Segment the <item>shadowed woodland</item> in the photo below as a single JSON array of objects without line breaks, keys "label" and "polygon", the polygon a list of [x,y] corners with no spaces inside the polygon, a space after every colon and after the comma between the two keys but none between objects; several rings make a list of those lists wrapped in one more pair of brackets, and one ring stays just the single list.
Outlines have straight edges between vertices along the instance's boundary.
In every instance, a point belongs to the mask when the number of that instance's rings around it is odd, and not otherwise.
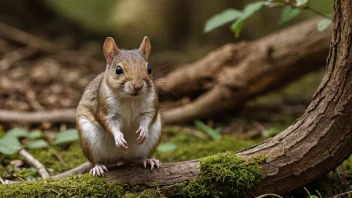
[{"label": "shadowed woodland", "polygon": [[[351,83],[352,47],[352,0],[274,0],[256,1],[252,0],[188,1],[182,0],[168,1],[108,0],[103,2],[94,0],[36,0],[30,1],[17,0],[0,2],[0,197],[310,197],[350,197],[352,193],[352,122]],[[59,178],[51,177],[76,167],[87,161],[81,150],[75,122],[76,108],[87,85],[99,74],[105,70],[106,62],[103,53],[103,44],[106,37],[113,37],[119,49],[137,49],[145,36],[149,36],[152,48],[148,61],[151,66],[154,84],[158,93],[159,103],[163,126],[161,140],[152,156],[162,161],[162,169],[151,171],[138,166],[120,164],[116,167],[111,167],[104,177],[94,177],[86,173]]]}]

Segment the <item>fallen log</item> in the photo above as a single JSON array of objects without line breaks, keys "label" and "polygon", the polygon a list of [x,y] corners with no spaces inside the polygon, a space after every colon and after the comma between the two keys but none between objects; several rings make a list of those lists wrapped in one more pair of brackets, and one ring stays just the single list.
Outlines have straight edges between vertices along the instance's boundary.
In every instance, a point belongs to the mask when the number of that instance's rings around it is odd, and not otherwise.
[{"label": "fallen log", "polygon": [[193,63],[187,65],[170,73],[166,77],[156,80],[156,85],[160,91],[170,92],[180,98],[186,96],[194,98],[191,102],[182,106],[174,107],[168,109],[164,109],[163,116],[165,123],[175,123],[188,122],[195,119],[212,117],[225,111],[234,111],[240,107],[247,101],[255,97],[269,92],[282,87],[292,81],[305,74],[323,66],[325,63],[325,58],[328,52],[332,31],[332,27],[322,32],[317,32],[316,25],[319,19],[313,19],[269,35],[253,42],[241,42],[237,44],[228,44],[210,53],[203,58]]}]

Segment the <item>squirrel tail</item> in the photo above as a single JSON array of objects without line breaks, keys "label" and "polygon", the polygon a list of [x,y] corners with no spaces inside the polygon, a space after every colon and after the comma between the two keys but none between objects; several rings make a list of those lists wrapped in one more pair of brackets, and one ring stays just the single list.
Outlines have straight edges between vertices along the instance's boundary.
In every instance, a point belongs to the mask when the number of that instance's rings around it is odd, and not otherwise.
[{"label": "squirrel tail", "polygon": [[50,177],[53,179],[59,179],[75,174],[85,173],[89,171],[89,170],[94,167],[93,166],[90,162],[86,162],[78,166],[77,167],[62,173],[52,176]]}]

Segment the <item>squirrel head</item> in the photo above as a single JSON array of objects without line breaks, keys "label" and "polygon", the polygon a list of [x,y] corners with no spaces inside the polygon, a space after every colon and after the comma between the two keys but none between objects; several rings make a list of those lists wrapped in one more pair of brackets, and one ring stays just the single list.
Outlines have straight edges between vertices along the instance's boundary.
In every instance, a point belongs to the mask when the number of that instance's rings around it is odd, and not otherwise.
[{"label": "squirrel head", "polygon": [[103,49],[104,55],[107,61],[106,73],[105,78],[107,85],[112,91],[115,94],[119,96],[132,97],[137,97],[142,96],[147,93],[153,92],[154,86],[152,81],[151,68],[148,62],[148,58],[151,51],[151,45],[148,37],[144,37],[139,49],[131,50],[122,50],[118,48],[113,38],[107,37],[104,44]]}]

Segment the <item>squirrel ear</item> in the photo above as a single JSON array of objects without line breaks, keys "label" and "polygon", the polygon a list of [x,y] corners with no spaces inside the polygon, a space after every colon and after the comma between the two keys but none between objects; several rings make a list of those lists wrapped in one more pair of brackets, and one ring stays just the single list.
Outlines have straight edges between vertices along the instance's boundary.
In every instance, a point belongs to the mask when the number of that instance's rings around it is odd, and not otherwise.
[{"label": "squirrel ear", "polygon": [[149,56],[151,51],[151,45],[148,37],[146,36],[145,36],[139,48],[139,51],[144,55],[147,60]]},{"label": "squirrel ear", "polygon": [[114,56],[118,54],[119,52],[119,50],[113,38],[109,37],[107,37],[104,43],[103,47],[103,51],[104,55],[107,60],[108,63],[110,64],[112,61]]}]

